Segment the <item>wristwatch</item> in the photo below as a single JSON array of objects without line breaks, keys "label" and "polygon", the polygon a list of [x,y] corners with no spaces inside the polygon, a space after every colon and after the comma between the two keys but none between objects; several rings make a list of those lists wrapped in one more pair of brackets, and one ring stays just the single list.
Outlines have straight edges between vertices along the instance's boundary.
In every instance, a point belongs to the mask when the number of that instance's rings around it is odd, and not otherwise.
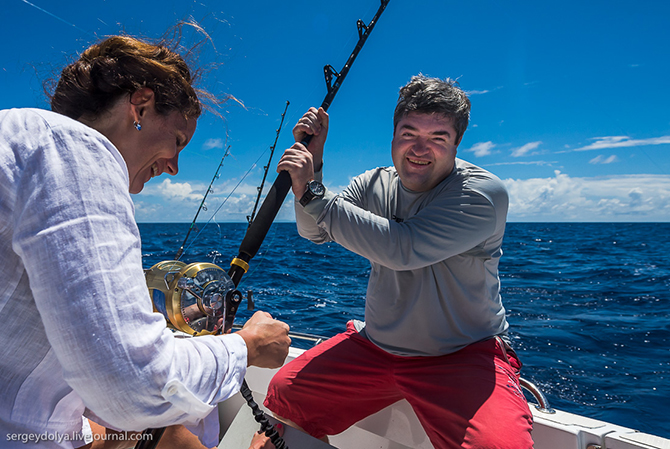
[{"label": "wristwatch", "polygon": [[307,183],[306,190],[299,202],[303,207],[316,198],[323,198],[325,191],[325,187],[321,182],[314,180]]}]

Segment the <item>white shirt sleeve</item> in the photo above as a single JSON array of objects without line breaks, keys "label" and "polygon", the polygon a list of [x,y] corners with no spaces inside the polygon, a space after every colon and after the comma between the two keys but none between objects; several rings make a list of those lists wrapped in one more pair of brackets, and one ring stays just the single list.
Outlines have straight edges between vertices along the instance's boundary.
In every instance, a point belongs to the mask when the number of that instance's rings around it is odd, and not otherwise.
[{"label": "white shirt sleeve", "polygon": [[176,339],[166,327],[162,315],[154,313],[142,270],[140,236],[134,220],[134,208],[128,192],[128,175],[120,154],[101,134],[82,126],[73,132],[74,124],[51,123],[38,128],[17,152],[21,169],[15,180],[14,231],[12,246],[25,266],[33,296],[50,344],[62,368],[65,381],[81,398],[88,409],[111,426],[126,430],[137,430],[180,423],[194,423],[210,414],[217,404],[238,391],[246,371],[247,352],[243,339],[236,335]]}]

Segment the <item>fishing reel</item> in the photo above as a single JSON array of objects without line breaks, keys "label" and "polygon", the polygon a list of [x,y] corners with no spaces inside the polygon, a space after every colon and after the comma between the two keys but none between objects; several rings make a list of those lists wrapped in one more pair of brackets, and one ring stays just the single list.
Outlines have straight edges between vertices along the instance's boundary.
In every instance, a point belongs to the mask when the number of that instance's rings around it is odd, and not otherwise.
[{"label": "fishing reel", "polygon": [[193,336],[207,335],[230,332],[236,312],[242,298],[241,293],[235,288],[235,284],[224,270],[218,266],[210,263],[193,263],[188,265],[180,261],[170,260],[157,263],[144,273],[155,311],[161,313],[167,320],[168,326]]}]

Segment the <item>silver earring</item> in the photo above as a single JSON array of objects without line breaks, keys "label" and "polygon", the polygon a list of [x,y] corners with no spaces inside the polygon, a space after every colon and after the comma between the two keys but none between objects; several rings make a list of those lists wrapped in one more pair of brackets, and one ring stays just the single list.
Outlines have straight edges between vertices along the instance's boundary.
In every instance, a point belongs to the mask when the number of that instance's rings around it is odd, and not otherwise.
[{"label": "silver earring", "polygon": [[135,128],[139,131],[141,131],[142,127],[140,123],[138,121],[134,121],[133,124]]}]

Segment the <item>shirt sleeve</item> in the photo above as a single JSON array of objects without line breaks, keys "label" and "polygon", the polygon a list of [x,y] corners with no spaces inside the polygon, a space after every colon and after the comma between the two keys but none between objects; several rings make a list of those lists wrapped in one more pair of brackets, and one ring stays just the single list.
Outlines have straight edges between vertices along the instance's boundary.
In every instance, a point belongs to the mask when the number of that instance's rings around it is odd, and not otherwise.
[{"label": "shirt sleeve", "polygon": [[488,198],[474,191],[457,189],[443,191],[420,211],[402,222],[397,222],[369,211],[371,205],[366,203],[370,187],[362,177],[357,177],[342,194],[332,198],[319,208],[305,208],[304,212],[310,215],[322,233],[349,250],[385,267],[395,270],[412,270],[425,267],[477,248],[484,248],[484,242],[495,232],[497,224],[496,208]]},{"label": "shirt sleeve", "polygon": [[128,190],[128,176],[120,154],[104,137],[96,132],[49,127],[46,123],[41,132],[32,136],[34,140],[21,144],[35,147],[21,152],[21,173],[16,182],[16,202],[13,215],[13,248],[25,265],[34,299],[51,346],[63,370],[63,378],[95,415],[114,427],[125,430],[140,430],[150,427],[161,427],[177,423],[195,423],[208,415],[218,403],[238,391],[246,370],[247,351],[243,339],[236,335],[178,339],[166,328],[164,318],[153,312],[142,268],[140,239]]}]

